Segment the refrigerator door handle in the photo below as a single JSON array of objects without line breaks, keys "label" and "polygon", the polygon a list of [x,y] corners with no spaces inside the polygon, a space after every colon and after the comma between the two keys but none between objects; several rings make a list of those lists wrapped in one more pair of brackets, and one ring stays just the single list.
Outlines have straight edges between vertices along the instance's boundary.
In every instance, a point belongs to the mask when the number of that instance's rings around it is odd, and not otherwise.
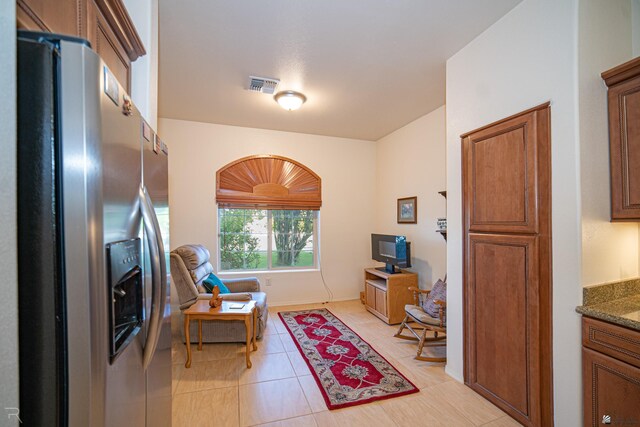
[{"label": "refrigerator door handle", "polygon": [[150,198],[145,187],[141,185],[140,192],[141,208],[145,232],[147,237],[149,247],[152,278],[152,297],[151,312],[149,319],[147,336],[144,349],[143,364],[145,371],[151,362],[158,342],[161,326],[161,322],[165,308],[167,287],[166,272],[166,262],[164,256],[164,247],[158,221]]}]

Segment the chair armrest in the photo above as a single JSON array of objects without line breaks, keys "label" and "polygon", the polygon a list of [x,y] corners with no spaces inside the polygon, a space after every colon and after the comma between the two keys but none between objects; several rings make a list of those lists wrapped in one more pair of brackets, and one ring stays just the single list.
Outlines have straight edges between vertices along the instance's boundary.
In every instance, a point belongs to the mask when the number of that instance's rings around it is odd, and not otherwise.
[{"label": "chair armrest", "polygon": [[419,306],[420,304],[419,299],[419,295],[422,294],[428,295],[431,291],[432,290],[425,290],[417,288],[412,286],[407,289],[413,292],[414,300],[414,305]]},{"label": "chair armrest", "polygon": [[232,293],[245,292],[260,292],[260,283],[258,279],[254,277],[248,277],[250,278],[227,279],[220,279],[229,289]]},{"label": "chair armrest", "polygon": [[[243,292],[239,293],[235,293],[219,294],[219,295],[223,300],[232,301],[246,301],[251,300],[251,295],[248,293]],[[213,297],[211,293],[202,293],[198,295],[197,300],[209,300]]]},{"label": "chair armrest", "polygon": [[408,290],[415,292],[428,294],[429,292],[430,294],[431,290],[426,290],[420,289],[416,287],[409,287]]},{"label": "chair armrest", "polygon": [[251,300],[251,294],[243,292],[241,293],[236,293],[222,294],[218,295],[224,300],[231,301],[247,301]]}]

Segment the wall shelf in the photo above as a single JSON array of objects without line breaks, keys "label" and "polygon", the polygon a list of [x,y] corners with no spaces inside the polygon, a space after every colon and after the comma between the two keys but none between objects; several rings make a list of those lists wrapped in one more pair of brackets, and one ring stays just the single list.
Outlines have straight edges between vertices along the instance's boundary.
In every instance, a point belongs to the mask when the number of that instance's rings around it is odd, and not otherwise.
[{"label": "wall shelf", "polygon": [[[445,229],[443,230],[436,230],[436,232],[440,233],[445,240],[446,242],[447,238],[447,230]],[[446,199],[447,197],[447,191],[445,190],[437,192]]]}]

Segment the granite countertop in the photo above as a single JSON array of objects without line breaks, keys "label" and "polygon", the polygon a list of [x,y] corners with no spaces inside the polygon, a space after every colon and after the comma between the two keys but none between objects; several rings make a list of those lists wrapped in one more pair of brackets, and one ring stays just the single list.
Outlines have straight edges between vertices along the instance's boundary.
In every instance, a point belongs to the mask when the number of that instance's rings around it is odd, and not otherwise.
[{"label": "granite countertop", "polygon": [[599,319],[633,329],[640,331],[640,279],[633,279],[624,281],[589,287],[583,289],[583,305],[576,308],[577,312],[583,315]]}]

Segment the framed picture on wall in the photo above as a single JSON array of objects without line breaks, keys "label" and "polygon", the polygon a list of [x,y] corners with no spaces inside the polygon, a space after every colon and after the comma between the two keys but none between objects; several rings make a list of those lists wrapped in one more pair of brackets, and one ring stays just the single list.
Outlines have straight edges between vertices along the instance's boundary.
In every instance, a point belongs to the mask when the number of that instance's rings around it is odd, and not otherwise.
[{"label": "framed picture on wall", "polygon": [[401,198],[397,200],[397,223],[413,224],[417,224],[417,197],[409,197],[407,198]]}]

